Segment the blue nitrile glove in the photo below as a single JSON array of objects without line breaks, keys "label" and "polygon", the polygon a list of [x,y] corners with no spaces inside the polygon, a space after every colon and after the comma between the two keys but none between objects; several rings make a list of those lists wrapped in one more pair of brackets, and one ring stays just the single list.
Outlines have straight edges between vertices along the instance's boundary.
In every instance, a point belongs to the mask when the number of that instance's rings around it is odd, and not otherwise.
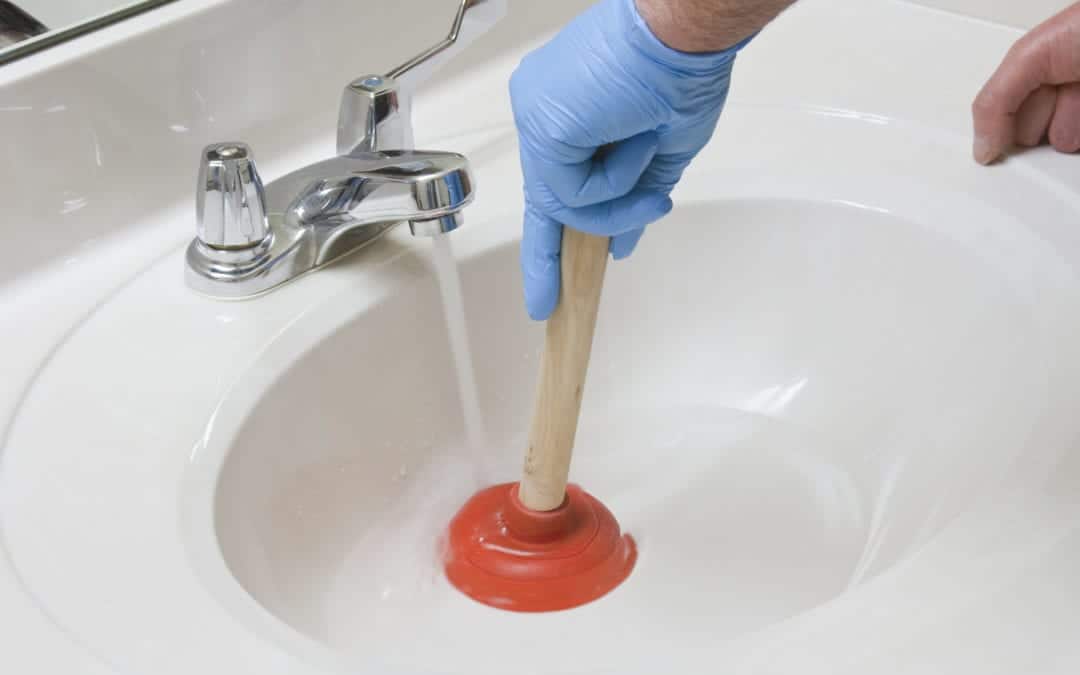
[{"label": "blue nitrile glove", "polygon": [[610,251],[616,260],[630,255],[647,225],[665,216],[673,208],[669,195],[689,163],[710,139],[726,99],[736,53],[749,39],[723,52],[692,54],[672,50],[654,36],[631,0],[603,0],[578,17],[545,45],[525,57],[511,78],[510,89],[525,181],[525,211],[521,261],[528,314],[535,320],[547,319],[557,303],[560,282],[559,259],[563,224],[594,234],[612,236]]}]

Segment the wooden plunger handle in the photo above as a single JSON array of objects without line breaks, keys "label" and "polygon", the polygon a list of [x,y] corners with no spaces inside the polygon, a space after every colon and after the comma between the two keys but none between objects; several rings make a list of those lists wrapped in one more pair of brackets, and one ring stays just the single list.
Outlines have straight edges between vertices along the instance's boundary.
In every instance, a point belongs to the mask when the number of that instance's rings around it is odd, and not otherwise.
[{"label": "wooden plunger handle", "polygon": [[608,258],[609,238],[587,234],[565,227],[563,233],[561,255],[561,290],[558,304],[547,322],[545,345],[540,364],[539,382],[523,475],[519,488],[519,500],[528,508],[539,511],[552,511],[563,504],[603,281]]}]

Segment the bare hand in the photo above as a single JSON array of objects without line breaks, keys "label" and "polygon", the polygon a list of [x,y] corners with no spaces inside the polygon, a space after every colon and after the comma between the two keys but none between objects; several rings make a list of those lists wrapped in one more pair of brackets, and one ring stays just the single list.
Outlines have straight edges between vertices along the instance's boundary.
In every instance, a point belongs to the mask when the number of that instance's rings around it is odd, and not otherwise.
[{"label": "bare hand", "polygon": [[1032,147],[1047,141],[1060,152],[1069,153],[1080,151],[1080,3],[1077,3],[1036,28],[1013,46],[998,69],[977,97],[973,105],[975,136],[973,154],[980,164],[989,164],[997,160],[1013,145]]}]

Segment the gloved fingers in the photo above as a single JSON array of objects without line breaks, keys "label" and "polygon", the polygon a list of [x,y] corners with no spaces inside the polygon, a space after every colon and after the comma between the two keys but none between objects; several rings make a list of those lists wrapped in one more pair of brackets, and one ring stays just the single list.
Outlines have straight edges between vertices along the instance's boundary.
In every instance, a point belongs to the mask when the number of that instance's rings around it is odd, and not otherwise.
[{"label": "gloved fingers", "polygon": [[645,227],[637,230],[632,230],[612,237],[609,248],[610,253],[615,260],[621,260],[627,258],[634,250],[645,231]]},{"label": "gloved fingers", "polygon": [[535,176],[545,183],[561,203],[569,207],[580,207],[608,201],[628,194],[637,184],[642,174],[652,161],[660,139],[655,131],[648,131],[620,141],[599,154],[594,150],[587,150],[587,159],[574,163],[563,163],[541,158],[531,153],[525,153],[529,160],[535,162]]},{"label": "gloved fingers", "polygon": [[655,155],[640,177],[637,188],[647,190],[668,193],[672,191],[697,153],[693,152],[681,152],[677,153],[667,153]]},{"label": "gloved fingers", "polygon": [[671,211],[673,205],[666,193],[647,190],[636,189],[624,196],[607,202],[574,208],[562,206],[555,209],[549,215],[557,221],[586,233],[607,236],[613,236],[634,230],[638,230],[658,220]]},{"label": "gloved fingers", "polygon": [[537,211],[531,204],[525,203],[524,226],[520,255],[520,261],[523,278],[525,302],[528,315],[535,320],[546,320],[555,308],[558,300],[560,285],[560,257],[562,233],[562,224]]}]

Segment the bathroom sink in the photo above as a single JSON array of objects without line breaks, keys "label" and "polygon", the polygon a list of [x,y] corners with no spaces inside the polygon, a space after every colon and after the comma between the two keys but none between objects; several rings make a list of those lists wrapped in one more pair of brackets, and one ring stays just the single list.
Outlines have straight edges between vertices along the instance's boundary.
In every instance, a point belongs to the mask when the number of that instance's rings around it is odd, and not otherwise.
[{"label": "bathroom sink", "polygon": [[[224,303],[193,294],[183,285],[181,247],[148,265],[100,303],[57,344],[18,404],[0,462],[0,545],[20,586],[62,634],[119,673],[636,673],[673,672],[820,673],[1017,672],[1041,653],[1038,672],[1071,672],[1079,611],[1080,459],[1076,455],[1080,319],[1080,194],[1073,180],[1077,160],[1037,150],[987,171],[971,162],[962,94],[983,65],[959,56],[951,75],[921,67],[934,55],[912,53],[911,63],[947,95],[921,101],[893,90],[868,89],[827,63],[812,63],[784,96],[775,87],[791,47],[830,33],[832,10],[925,34],[965,32],[984,55],[1003,40],[995,28],[888,2],[832,1],[800,9],[754,45],[715,139],[678,187],[673,214],[648,231],[633,257],[609,266],[571,477],[602,499],[639,542],[640,560],[629,581],[601,600],[565,613],[509,614],[474,603],[448,585],[439,566],[440,538],[449,516],[479,485],[518,477],[544,329],[524,317],[517,263],[521,196],[514,136],[506,110],[424,144],[469,155],[480,193],[450,241],[461,278],[463,310],[447,303],[432,244],[397,229],[372,246],[256,300]],[[419,119],[467,114],[470,100],[505,80],[509,56],[458,89],[433,93]],[[897,32],[875,51],[868,36],[844,35],[844,48],[815,57],[840,62],[866,47],[860,72],[879,73],[906,40]],[[455,330],[463,327],[474,370],[463,374]]]},{"label": "bathroom sink", "polygon": [[[213,531],[231,575],[266,611],[353,662],[432,672],[441,664],[470,664],[473,672],[495,672],[538,640],[551,640],[569,651],[534,656],[536,672],[623,672],[671,650],[699,653],[857,597],[868,584],[903,584],[902,568],[950,528],[1020,484],[1015,466],[1059,459],[1063,447],[1045,442],[1045,396],[1074,361],[1052,345],[1053,325],[1076,298],[1061,297],[1058,309],[1031,303],[1070,274],[1039,241],[995,241],[1005,235],[1024,238],[1016,222],[961,195],[935,187],[969,170],[959,141],[925,144],[910,166],[936,166],[933,183],[897,164],[877,173],[858,158],[866,152],[898,157],[913,129],[813,110],[732,108],[723,131],[733,139],[756,123],[786,130],[776,156],[749,170],[720,138],[727,157],[691,177],[671,218],[652,229],[631,262],[612,266],[604,296],[572,476],[606,501],[641,544],[641,562],[625,586],[593,605],[563,615],[511,616],[472,604],[440,577],[437,546],[447,517],[483,481],[514,479],[521,461],[542,333],[521,318],[516,245],[502,244],[462,259],[463,295],[486,439],[468,438],[436,277],[429,273],[324,336],[272,377],[262,372],[225,400],[203,452],[221,466],[213,493]],[[862,173],[798,166],[828,152]]]},{"label": "bathroom sink", "polygon": [[[207,303],[177,287],[130,338],[124,383],[106,376],[111,363],[90,364],[90,356],[174,269],[163,263],[105,306],[44,374],[21,416],[25,426],[58,404],[75,411],[105,400],[73,445],[65,427],[37,428],[34,440],[60,450],[54,463],[13,456],[9,471],[60,483],[109,470],[85,457],[119,427],[140,430],[149,450],[170,432],[157,426],[163,412],[140,404],[151,390],[164,401],[184,397],[199,361],[162,360],[157,344],[186,335],[198,342],[235,334],[233,356],[250,362],[233,381],[215,383],[220,392],[202,438],[185,454],[144,464],[150,474],[165,460],[179,478],[180,548],[195,574],[174,579],[156,546],[120,562],[109,552],[155,524],[122,504],[152,501],[151,482],[118,486],[133,502],[67,495],[81,506],[54,524],[82,546],[80,575],[70,574],[42,529],[45,512],[6,523],[14,554],[58,563],[26,570],[28,581],[68,617],[77,614],[74,585],[95,577],[116,579],[131,622],[152,623],[153,588],[200,587],[258,637],[331,667],[375,667],[404,672],[435,672],[448,663],[493,673],[539,638],[556,641],[568,650],[535,655],[535,672],[615,672],[670,659],[728,658],[771,633],[779,646],[878,593],[924,593],[940,561],[975,553],[967,539],[1012,495],[1056,478],[1075,425],[1051,401],[1069,388],[1077,354],[1060,340],[1074,328],[1076,289],[1066,262],[1011,207],[1056,199],[1048,184],[1017,171],[985,178],[967,162],[961,137],[914,140],[921,130],[902,123],[817,109],[732,104],[716,147],[681,186],[677,211],[650,231],[634,258],[609,269],[572,477],[606,501],[641,545],[641,563],[623,588],[577,611],[539,616],[508,615],[474,604],[449,586],[438,571],[438,541],[449,514],[482,482],[513,479],[520,464],[542,330],[522,317],[514,235],[517,214],[512,131],[504,126],[452,142],[474,144],[486,190],[504,197],[479,207],[457,251],[484,438],[469,438],[439,284],[427,245],[398,235],[317,276],[319,301],[303,283],[253,303]],[[760,124],[782,130],[768,156],[736,142]],[[940,606],[964,602],[971,590],[960,578],[933,593]],[[1002,196],[940,187],[1000,179],[1014,187]],[[67,388],[62,373],[76,364],[95,387]],[[126,524],[109,543],[91,525],[99,518]],[[1014,569],[1004,564],[987,583],[1007,583]],[[1045,529],[1012,533],[1019,540],[1049,536]],[[893,158],[887,166],[872,167],[869,154]],[[37,503],[27,489],[23,509]]]}]

